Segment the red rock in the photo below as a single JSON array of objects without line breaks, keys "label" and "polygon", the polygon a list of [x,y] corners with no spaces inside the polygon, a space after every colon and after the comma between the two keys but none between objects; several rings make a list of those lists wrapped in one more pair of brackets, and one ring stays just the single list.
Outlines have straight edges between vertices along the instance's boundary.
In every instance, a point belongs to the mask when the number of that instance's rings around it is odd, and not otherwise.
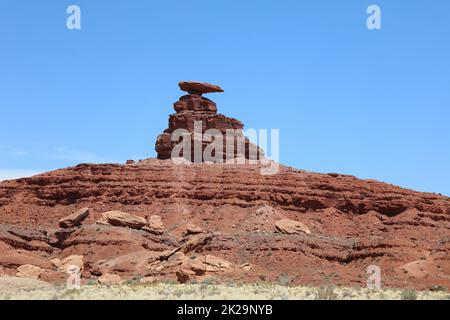
[{"label": "red rock", "polygon": [[220,271],[224,271],[228,269],[233,265],[228,261],[219,257],[214,256],[209,254],[205,256],[205,263],[207,266],[207,271],[217,272]]},{"label": "red rock", "polygon": [[[244,137],[242,131],[244,126],[239,120],[227,117],[217,113],[217,107],[214,102],[201,96],[199,92],[183,96],[174,104],[174,108],[177,113],[169,116],[169,126],[162,134],[158,136],[155,146],[159,159],[170,159],[172,150],[179,142],[179,140],[172,141],[172,133],[179,129],[185,129],[190,136],[191,152],[190,157],[183,153],[175,156],[182,157],[191,162],[205,162],[204,153],[211,140],[203,136],[208,130],[213,129],[220,131],[222,144],[222,151],[216,150],[214,157],[222,161],[232,158],[243,157],[247,159],[258,159],[264,155],[264,152]],[[199,132],[202,136],[200,143],[201,154],[197,159],[194,155],[195,147],[194,131],[196,122],[202,124]],[[235,135],[226,136],[229,130],[233,131]],[[234,149],[226,147],[232,144]],[[243,147],[240,146],[242,141]]]},{"label": "red rock", "polygon": [[111,225],[116,226],[127,227],[135,229],[139,229],[145,226],[147,222],[145,218],[119,211],[109,211],[102,214],[102,222],[105,221]]},{"label": "red rock", "polygon": [[76,226],[79,226],[89,215],[89,208],[83,208],[72,214],[59,220],[59,224],[61,228],[72,228]]},{"label": "red rock", "polygon": [[203,232],[202,228],[199,227],[193,224],[188,224],[186,227],[186,233],[189,234],[196,234],[203,233]]},{"label": "red rock", "polygon": [[[98,261],[92,264],[93,268],[97,273],[102,274],[118,272],[124,272],[130,274],[137,274],[148,269],[153,265],[155,261],[159,261],[159,253],[152,251],[140,249],[134,251],[116,256],[111,259],[107,259]],[[133,250],[133,248],[129,246],[129,250]]]},{"label": "red rock", "polygon": [[288,234],[303,234],[301,233],[311,234],[311,232],[308,227],[304,224],[298,221],[294,221],[289,219],[283,219],[279,221],[277,221],[275,225],[277,230],[283,233]]},{"label": "red rock", "polygon": [[[162,280],[173,279],[177,270],[182,281],[214,271],[218,282],[235,281],[259,281],[262,274],[267,281],[276,282],[281,275],[288,275],[296,285],[323,285],[325,280],[342,286],[365,285],[365,275],[367,265],[376,264],[382,269],[382,286],[426,289],[433,285],[450,287],[449,237],[450,221],[450,198],[435,194],[418,192],[371,180],[361,180],[346,174],[321,174],[299,170],[281,165],[278,173],[270,176],[261,175],[261,165],[200,164],[176,165],[169,161],[146,159],[130,165],[106,164],[84,164],[27,178],[0,182],[0,269],[7,275],[15,274],[17,266],[30,263],[44,270],[40,277],[58,282],[57,267],[64,278],[61,258],[82,255],[83,281],[94,275],[119,273],[125,278],[152,276]],[[204,128],[217,128],[221,130],[244,127],[239,121],[216,113],[198,95],[180,99],[189,101],[170,117],[168,130],[157,140],[158,157],[169,157],[173,146],[170,141],[171,133],[178,128],[193,129],[192,120],[201,120]],[[130,224],[105,218],[102,225],[92,224],[98,216],[88,217],[79,228],[55,229],[55,222],[81,207],[89,207],[95,213],[117,208],[125,212],[151,213],[163,217],[165,233],[156,235],[141,230],[147,223],[146,219],[132,215]],[[276,222],[287,218],[293,221],[299,220],[314,232],[306,237],[297,223],[287,226],[300,236],[273,232]],[[246,266],[225,268],[206,264],[206,254],[238,263],[249,262]],[[185,236],[186,224],[194,222],[216,233]],[[138,229],[117,227],[110,224],[133,227]],[[192,108],[207,108],[201,112]]]},{"label": "red rock", "polygon": [[179,283],[183,284],[194,279],[196,275],[195,272],[187,269],[181,269],[176,272],[176,275]]},{"label": "red rock", "polygon": [[164,233],[164,225],[163,225],[161,217],[157,215],[153,215],[149,217],[147,225],[141,229],[153,234],[160,235]]},{"label": "red rock", "polygon": [[[84,259],[83,255],[70,255],[60,261],[58,269],[61,272],[67,273],[72,267],[76,267],[81,273],[84,269]],[[55,264],[55,260],[53,263]]]},{"label": "red rock", "polygon": [[105,274],[98,278],[98,283],[104,285],[121,285],[124,281],[121,277],[115,274]]},{"label": "red rock", "polygon": [[188,95],[180,97],[182,98],[174,104],[174,108],[177,113],[184,111],[191,111],[208,112],[215,113],[217,112],[217,108],[216,104],[212,101],[206,98],[202,97],[198,95]]},{"label": "red rock", "polygon": [[4,251],[0,252],[0,266],[11,268],[16,268],[22,265],[33,265],[39,267],[43,269],[51,269],[52,267],[51,263],[39,256],[39,254],[22,250],[16,250],[12,251]]},{"label": "red rock", "polygon": [[203,82],[191,81],[183,81],[179,83],[179,85],[180,89],[187,92],[200,94],[216,92],[224,92],[224,91],[220,86],[207,83]]}]

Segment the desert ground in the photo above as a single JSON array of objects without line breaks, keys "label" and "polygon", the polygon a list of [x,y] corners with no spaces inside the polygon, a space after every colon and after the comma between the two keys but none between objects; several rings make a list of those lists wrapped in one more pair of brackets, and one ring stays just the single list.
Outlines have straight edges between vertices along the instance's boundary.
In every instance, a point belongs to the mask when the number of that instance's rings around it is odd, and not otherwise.
[{"label": "desert ground", "polygon": [[113,299],[146,300],[272,300],[399,300],[450,300],[450,294],[444,289],[439,289],[435,291],[418,291],[411,289],[383,289],[379,290],[360,288],[326,286],[322,287],[288,286],[277,285],[266,283],[258,283],[247,285],[231,283],[225,284],[210,284],[206,281],[196,284],[159,283],[145,285],[131,281],[121,285],[103,286],[92,283],[83,286],[79,289],[68,289],[64,286],[55,286],[42,281],[15,277],[0,277],[0,300],[93,300],[109,300]]}]

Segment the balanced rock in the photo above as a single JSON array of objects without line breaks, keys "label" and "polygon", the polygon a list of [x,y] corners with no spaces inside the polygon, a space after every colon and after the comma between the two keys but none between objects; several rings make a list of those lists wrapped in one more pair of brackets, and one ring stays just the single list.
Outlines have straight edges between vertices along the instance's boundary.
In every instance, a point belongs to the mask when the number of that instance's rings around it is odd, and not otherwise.
[{"label": "balanced rock", "polygon": [[[237,119],[227,117],[217,113],[217,107],[214,102],[206,98],[202,97],[202,94],[212,92],[224,92],[219,86],[206,83],[196,82],[188,81],[190,82],[180,82],[179,86],[182,90],[186,91],[190,94],[183,96],[173,105],[176,113],[169,116],[169,126],[162,134],[158,136],[155,147],[159,159],[182,158],[195,163],[210,161],[215,162],[223,162],[232,159],[241,158],[257,160],[264,155],[263,151],[251,142],[243,134],[243,129],[244,125]],[[180,138],[183,142],[188,141],[185,148],[173,156],[172,152],[175,146],[181,143]],[[213,150],[207,149],[212,141],[220,141],[222,146]],[[174,135],[174,133],[180,134],[180,130],[183,130],[183,136]],[[209,150],[211,154],[205,154],[205,150]]]},{"label": "balanced rock", "polygon": [[147,222],[145,218],[138,216],[119,211],[110,211],[102,214],[102,218],[100,222],[102,224],[106,223],[114,226],[127,227],[134,229],[139,229],[146,226]]},{"label": "balanced rock", "polygon": [[61,228],[72,228],[79,225],[88,217],[89,213],[89,208],[83,208],[70,215],[59,220],[59,224]]},{"label": "balanced rock", "polygon": [[303,234],[301,233],[311,234],[311,232],[307,226],[301,222],[288,219],[283,219],[281,220],[280,220],[275,223],[276,229],[282,233],[289,234]]},{"label": "balanced rock", "polygon": [[180,90],[193,94],[199,94],[217,92],[224,92],[224,91],[220,86],[207,83],[203,82],[191,81],[183,81],[179,83]]}]

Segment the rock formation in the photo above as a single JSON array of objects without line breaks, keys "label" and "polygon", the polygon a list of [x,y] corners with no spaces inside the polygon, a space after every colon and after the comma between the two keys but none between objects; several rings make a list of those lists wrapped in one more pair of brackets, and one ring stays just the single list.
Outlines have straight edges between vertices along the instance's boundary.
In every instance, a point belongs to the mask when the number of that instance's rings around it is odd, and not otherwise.
[{"label": "rock formation", "polygon": [[[178,157],[182,157],[189,161],[198,163],[206,161],[204,154],[206,146],[217,139],[222,139],[221,143],[222,147],[211,152],[211,154],[217,161],[212,162],[224,162],[228,159],[245,156],[246,159],[258,159],[263,155],[263,151],[258,148],[242,135],[243,125],[239,120],[222,115],[217,113],[217,107],[214,102],[202,96],[204,93],[219,92],[224,92],[219,86],[206,83],[188,81],[190,82],[179,82],[180,89],[189,93],[181,97],[178,101],[174,103],[175,114],[171,114],[169,118],[169,127],[157,139],[155,148],[159,159],[170,159],[174,146],[181,142],[179,137],[174,137],[173,133],[180,128],[186,130],[185,137],[189,142],[190,154],[183,150],[175,155]],[[197,122],[198,133],[203,135],[211,129],[217,130],[209,140],[197,136],[194,134]],[[222,135],[216,137],[219,132]],[[198,143],[198,149],[194,148]]]},{"label": "rock formation", "polygon": [[[362,180],[353,176],[334,173],[324,174],[308,172],[281,165],[276,174],[261,175],[262,164],[207,164],[203,163],[175,164],[170,160],[146,159],[124,164],[83,164],[22,179],[0,182],[0,274],[26,277],[64,284],[72,268],[81,272],[83,285],[91,280],[106,284],[119,283],[141,277],[148,283],[167,280],[196,281],[212,277],[218,282],[284,282],[287,276],[294,285],[325,285],[366,286],[367,267],[374,264],[382,268],[382,286],[428,289],[440,286],[450,288],[450,198],[437,194],[417,192],[373,180]],[[200,119],[207,129],[243,128],[239,121],[217,114],[215,103],[201,96],[205,93],[222,91],[220,87],[200,83],[186,82],[179,86],[190,93],[175,104],[176,114],[171,115],[167,132],[158,138],[157,148],[159,159],[169,159],[173,146],[169,135],[178,128],[185,128],[191,133],[194,120]]]}]

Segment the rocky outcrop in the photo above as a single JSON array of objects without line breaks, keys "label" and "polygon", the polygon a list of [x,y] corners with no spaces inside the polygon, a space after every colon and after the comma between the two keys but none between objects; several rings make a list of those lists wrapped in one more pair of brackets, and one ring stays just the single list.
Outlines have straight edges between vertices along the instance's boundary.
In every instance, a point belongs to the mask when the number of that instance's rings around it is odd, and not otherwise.
[{"label": "rocky outcrop", "polygon": [[99,284],[104,285],[119,285],[123,283],[124,282],[122,278],[119,276],[115,274],[106,274],[101,276],[100,276],[97,281]]},{"label": "rocky outcrop", "polygon": [[83,208],[68,216],[61,219],[60,218],[59,224],[61,228],[73,228],[73,227],[81,225],[82,222],[88,217],[89,213],[89,208]]},{"label": "rocky outcrop", "polygon": [[298,221],[294,221],[289,219],[284,219],[277,221],[275,225],[277,230],[282,233],[289,234],[300,234],[304,233],[307,234],[311,234],[311,232],[308,227],[304,224]]},{"label": "rocky outcrop", "polygon": [[186,227],[186,234],[196,234],[203,233],[203,229],[200,227],[194,224],[188,224]]},{"label": "rocky outcrop", "polygon": [[156,235],[160,235],[164,233],[164,225],[160,216],[156,215],[151,215],[148,220],[148,224],[142,229],[144,230],[151,233]]},{"label": "rocky outcrop", "polygon": [[[258,159],[263,155],[263,151],[253,144],[244,136],[242,131],[244,126],[240,121],[217,113],[217,107],[214,102],[202,96],[202,94],[212,92],[224,92],[219,86],[205,83],[193,82],[181,82],[179,85],[182,90],[189,92],[189,94],[183,96],[174,104],[175,114],[170,115],[169,120],[169,126],[162,134],[158,136],[156,143],[156,149],[159,159],[168,159],[172,158],[172,151],[174,147],[183,141],[187,141],[190,143],[184,149],[176,153],[175,157],[182,157],[189,161],[199,163],[210,159],[205,155],[205,151],[208,145],[216,139],[220,139],[222,145],[223,146],[207,153],[213,158],[214,162],[224,161],[238,157],[244,157],[247,159]],[[174,131],[184,130],[183,134],[174,135]],[[211,129],[215,129],[214,133]]]},{"label": "rocky outcrop", "polygon": [[39,279],[40,275],[41,274],[43,270],[40,267],[32,265],[21,265],[21,266],[17,268],[17,272],[16,275],[17,277],[35,279]]},{"label": "rocky outcrop", "polygon": [[63,260],[58,261],[58,259],[52,261],[55,264],[59,271],[66,273],[68,273],[73,267],[77,268],[81,273],[84,269],[84,256],[82,255],[71,255],[67,257],[62,259]]},{"label": "rocky outcrop", "polygon": [[145,218],[134,215],[119,211],[109,211],[102,214],[102,218],[99,221],[100,224],[109,224],[115,226],[128,227],[134,229],[139,229],[146,226],[147,222]]}]

